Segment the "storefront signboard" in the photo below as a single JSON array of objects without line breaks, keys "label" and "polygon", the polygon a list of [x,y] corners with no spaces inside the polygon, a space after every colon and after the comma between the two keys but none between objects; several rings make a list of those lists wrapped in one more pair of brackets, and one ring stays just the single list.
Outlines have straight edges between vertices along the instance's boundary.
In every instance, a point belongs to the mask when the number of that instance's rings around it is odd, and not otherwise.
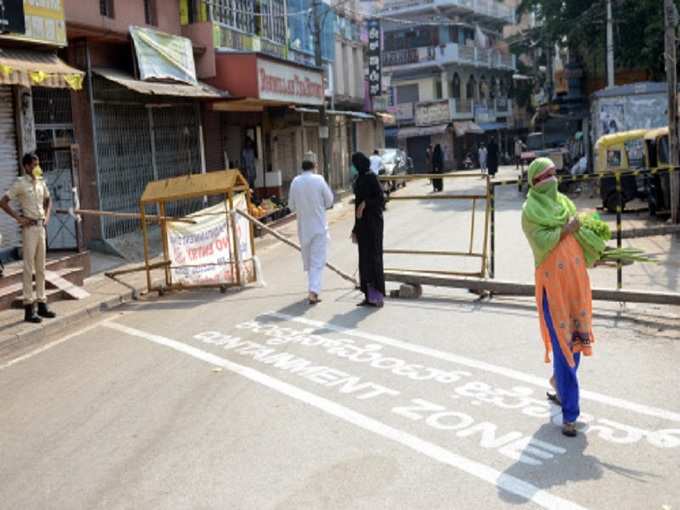
[{"label": "storefront signboard", "polygon": [[257,74],[260,99],[263,99],[300,104],[321,105],[324,99],[324,87],[322,74],[316,71],[303,69],[293,66],[258,58],[257,63]]},{"label": "storefront signboard", "polygon": [[449,100],[444,100],[440,101],[416,105],[415,112],[415,121],[416,125],[423,126],[448,123],[451,122],[452,118]]},{"label": "storefront signboard", "polygon": [[381,31],[380,20],[376,18],[367,19],[368,37],[368,50],[367,52],[368,60],[369,95],[372,97],[382,95],[381,72]]},{"label": "storefront signboard", "polygon": [[23,0],[23,11],[20,26],[17,16],[20,0],[0,0],[0,6],[4,6],[4,9],[0,9],[0,24],[3,16],[10,18],[11,25],[6,29],[0,26],[0,32],[9,32],[5,37],[17,40],[63,47],[67,45],[63,0]]}]

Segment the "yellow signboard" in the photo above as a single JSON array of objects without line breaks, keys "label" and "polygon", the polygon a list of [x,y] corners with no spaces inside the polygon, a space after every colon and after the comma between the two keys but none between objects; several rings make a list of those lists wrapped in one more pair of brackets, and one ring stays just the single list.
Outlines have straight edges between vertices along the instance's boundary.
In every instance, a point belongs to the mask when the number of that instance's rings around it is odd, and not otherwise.
[{"label": "yellow signboard", "polygon": [[9,34],[4,37],[13,39],[40,43],[57,46],[66,46],[67,44],[63,0],[24,0],[25,30],[25,34]]}]

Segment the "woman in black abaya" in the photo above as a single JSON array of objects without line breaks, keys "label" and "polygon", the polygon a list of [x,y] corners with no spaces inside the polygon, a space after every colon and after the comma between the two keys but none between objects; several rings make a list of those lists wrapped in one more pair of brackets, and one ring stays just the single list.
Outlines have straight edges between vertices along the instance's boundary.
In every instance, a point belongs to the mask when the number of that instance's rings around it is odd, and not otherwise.
[{"label": "woman in black abaya", "polygon": [[385,288],[383,262],[383,213],[385,201],[383,189],[376,175],[370,171],[370,160],[362,153],[355,153],[352,157],[352,162],[358,173],[354,188],[356,217],[352,235],[352,240],[358,244],[359,254],[359,268],[361,289],[366,297],[358,306],[368,306],[383,307]]}]

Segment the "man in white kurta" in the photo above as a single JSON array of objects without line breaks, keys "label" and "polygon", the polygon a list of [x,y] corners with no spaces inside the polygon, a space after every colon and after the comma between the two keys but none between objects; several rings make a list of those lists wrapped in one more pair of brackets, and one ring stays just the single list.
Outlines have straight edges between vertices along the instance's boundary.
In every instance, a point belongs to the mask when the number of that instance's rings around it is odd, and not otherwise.
[{"label": "man in white kurta", "polygon": [[298,235],[302,251],[303,266],[308,275],[309,302],[314,305],[320,301],[319,296],[321,290],[323,270],[326,264],[326,257],[328,237],[328,227],[326,219],[326,210],[333,205],[333,195],[324,178],[315,172],[317,159],[315,153],[308,152],[304,156],[302,166],[303,172],[294,179],[291,185],[288,205],[291,210],[297,214]]}]

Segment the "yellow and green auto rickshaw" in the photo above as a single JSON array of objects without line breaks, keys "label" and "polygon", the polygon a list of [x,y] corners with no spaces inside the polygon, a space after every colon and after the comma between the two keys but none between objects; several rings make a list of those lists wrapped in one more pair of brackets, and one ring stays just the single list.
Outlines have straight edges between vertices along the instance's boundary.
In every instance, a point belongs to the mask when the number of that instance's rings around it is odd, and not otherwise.
[{"label": "yellow and green auto rickshaw", "polygon": [[[645,146],[647,163],[646,167],[653,170],[655,169],[662,170],[671,168],[670,159],[670,154],[669,131],[668,127],[664,127],[647,131],[645,138]],[[651,215],[660,216],[666,216],[670,215],[670,173],[666,171],[662,171],[648,177],[648,202]]]},{"label": "yellow and green auto rickshaw", "polygon": [[617,191],[615,174],[619,172],[626,172],[631,170],[647,168],[647,163],[645,137],[649,130],[639,129],[602,136],[597,142],[595,146],[596,159],[595,172],[601,176],[600,185],[600,193],[603,205],[609,212],[615,212],[619,203],[624,207],[626,203],[636,198],[647,200],[647,193],[644,178],[631,175],[624,175],[621,179],[621,193]]}]

